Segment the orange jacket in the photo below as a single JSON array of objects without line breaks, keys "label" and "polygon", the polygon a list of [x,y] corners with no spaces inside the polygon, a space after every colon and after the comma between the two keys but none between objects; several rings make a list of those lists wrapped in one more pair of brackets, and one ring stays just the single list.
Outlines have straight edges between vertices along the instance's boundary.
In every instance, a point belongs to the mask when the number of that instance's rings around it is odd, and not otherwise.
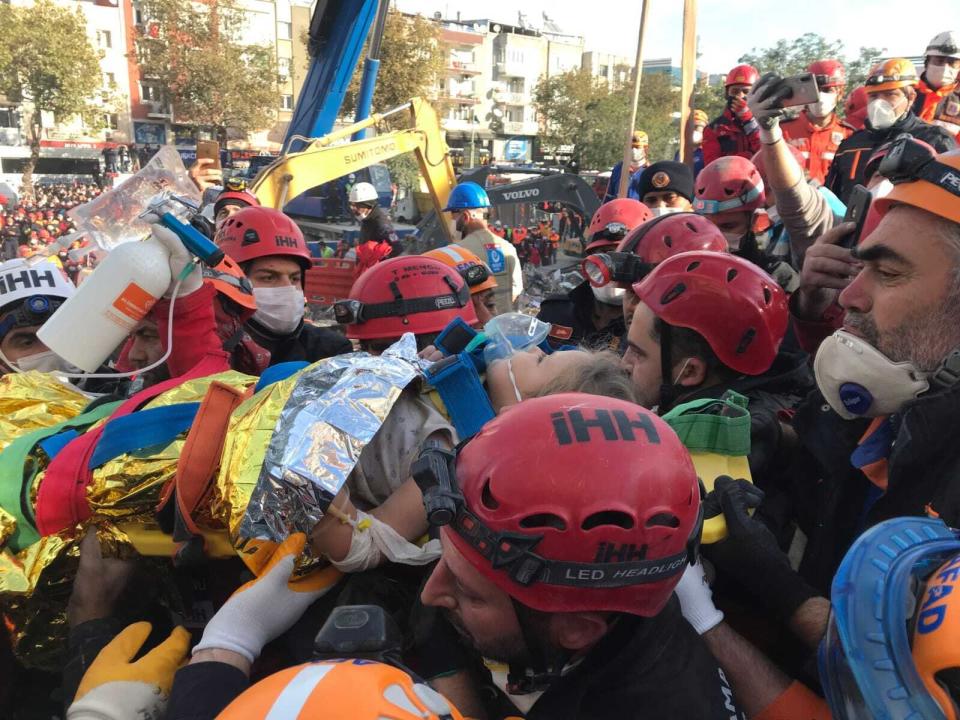
[{"label": "orange jacket", "polygon": [[781,125],[782,132],[786,140],[800,151],[805,161],[805,169],[810,177],[822,185],[824,182],[838,147],[843,140],[851,134],[851,130],[841,124],[835,113],[828,125],[823,128],[817,128],[809,120],[805,109],[798,117]]},{"label": "orange jacket", "polygon": [[941,126],[956,137],[960,134],[960,82],[934,90],[922,79],[915,87],[917,96],[912,109],[922,120]]}]

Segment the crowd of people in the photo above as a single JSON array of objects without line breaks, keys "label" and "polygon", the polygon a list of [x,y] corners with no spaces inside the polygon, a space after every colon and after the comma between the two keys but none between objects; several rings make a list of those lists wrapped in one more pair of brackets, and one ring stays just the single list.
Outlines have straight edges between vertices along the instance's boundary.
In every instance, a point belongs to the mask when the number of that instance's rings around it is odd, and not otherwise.
[{"label": "crowd of people", "polygon": [[[960,599],[960,454],[950,438],[960,395],[960,35],[944,31],[930,41],[921,72],[902,57],[872,67],[863,89],[846,88],[842,63],[826,58],[811,64],[820,97],[787,122],[792,86],[777,75],[738,65],[727,77],[727,109],[713,121],[695,114],[703,166],[650,158],[639,134],[626,198],[613,193],[588,222],[582,285],[544,301],[536,318],[515,312],[525,262],[551,264],[557,232],[490,225],[490,201],[483,186],[462,181],[447,198],[455,242],[422,255],[404,255],[370,188],[351,187],[350,208],[361,225],[356,281],[334,308],[339,329],[304,322],[305,280],[314,262],[298,225],[238,186],[217,191],[209,233],[226,258],[214,267],[200,266],[167,226],[151,228],[168,261],[168,285],[155,294],[123,288],[110,313],[144,302],[134,328],[95,375],[86,375],[37,337],[45,321],[97,283],[107,260],[78,289],[55,267],[19,255],[0,264],[0,409],[0,468],[4,665],[0,704],[14,716],[85,718],[550,718],[953,718],[960,713],[957,604]],[[47,635],[61,638],[55,673],[38,671],[30,651]],[[47,399],[69,381],[85,393],[71,412]],[[142,539],[173,534],[160,553]]]}]

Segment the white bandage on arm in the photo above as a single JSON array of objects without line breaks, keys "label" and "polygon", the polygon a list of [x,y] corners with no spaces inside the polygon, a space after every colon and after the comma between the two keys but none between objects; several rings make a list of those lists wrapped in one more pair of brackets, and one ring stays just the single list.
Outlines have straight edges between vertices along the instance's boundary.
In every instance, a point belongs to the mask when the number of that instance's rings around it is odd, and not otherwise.
[{"label": "white bandage on arm", "polygon": [[378,566],[385,560],[400,564],[415,565],[425,565],[440,557],[440,544],[438,540],[432,540],[421,547],[410,543],[390,526],[371,515],[358,510],[356,520],[350,520],[353,530],[350,549],[345,557],[339,561],[331,560],[331,564],[340,571],[349,573],[362,571]]}]

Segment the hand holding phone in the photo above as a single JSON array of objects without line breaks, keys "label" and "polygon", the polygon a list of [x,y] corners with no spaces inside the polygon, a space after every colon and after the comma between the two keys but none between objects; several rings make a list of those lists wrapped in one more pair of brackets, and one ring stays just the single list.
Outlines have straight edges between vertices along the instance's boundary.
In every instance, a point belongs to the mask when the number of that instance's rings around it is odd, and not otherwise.
[{"label": "hand holding phone", "polygon": [[197,159],[210,159],[215,162],[211,167],[221,169],[220,150],[220,145],[218,141],[204,140],[198,140],[196,153]]},{"label": "hand holding phone", "polygon": [[847,202],[847,209],[842,222],[855,222],[855,228],[839,243],[842,247],[851,248],[855,247],[859,242],[863,228],[872,200],[872,195],[864,186],[858,184],[853,187]]}]

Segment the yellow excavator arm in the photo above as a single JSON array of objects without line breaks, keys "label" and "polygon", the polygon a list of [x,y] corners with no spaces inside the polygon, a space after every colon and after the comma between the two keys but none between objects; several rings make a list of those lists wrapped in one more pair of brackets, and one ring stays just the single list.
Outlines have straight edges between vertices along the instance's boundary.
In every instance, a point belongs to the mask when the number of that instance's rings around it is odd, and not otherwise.
[{"label": "yellow excavator arm", "polygon": [[[424,99],[414,98],[408,103],[381,114],[375,114],[364,120],[315,140],[303,151],[285,155],[263,169],[253,182],[251,189],[262,205],[279,209],[289,200],[313,188],[361,169],[408,152],[415,154],[437,214],[441,217],[449,195],[456,183],[455,174],[435,111]],[[384,118],[408,110],[411,121],[410,128],[342,144],[335,144],[360,130],[377,124]],[[449,223],[441,223],[449,238]]]}]

